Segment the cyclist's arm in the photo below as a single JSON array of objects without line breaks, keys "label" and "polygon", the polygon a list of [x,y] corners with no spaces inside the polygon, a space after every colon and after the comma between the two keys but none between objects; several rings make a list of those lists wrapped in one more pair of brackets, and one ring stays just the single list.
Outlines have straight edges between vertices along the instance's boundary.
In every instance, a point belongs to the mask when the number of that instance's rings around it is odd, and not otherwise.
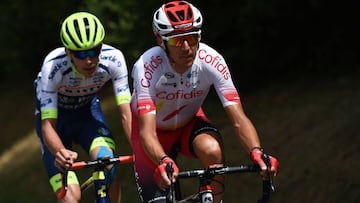
[{"label": "cyclist's arm", "polygon": [[238,92],[233,83],[230,72],[224,58],[215,50],[211,48],[206,45],[202,44],[206,52],[218,58],[221,64],[224,69],[220,71],[216,68],[213,67],[213,64],[203,63],[204,66],[209,66],[209,68],[205,68],[203,72],[207,75],[206,77],[213,85],[226,112],[235,131],[235,134],[243,146],[245,150],[249,151],[254,147],[260,147],[260,142],[255,128],[252,123],[249,119],[245,114],[243,110]]},{"label": "cyclist's arm", "polygon": [[226,106],[225,109],[231,123],[234,128],[235,132],[235,134],[247,152],[249,152],[255,147],[261,147],[258,135],[255,128],[253,124],[244,112],[242,107],[240,102],[240,104],[235,104]]},{"label": "cyclist's arm", "polygon": [[60,149],[65,148],[57,133],[55,129],[57,119],[53,119],[49,118],[50,119],[46,119],[42,120],[42,130],[44,141],[50,151],[54,156]]},{"label": "cyclist's arm", "polygon": [[55,129],[56,123],[56,119],[44,119],[42,122],[42,127],[43,137],[44,141],[51,153],[55,156],[57,165],[62,168],[69,168],[74,161],[77,157],[78,155],[77,153],[70,150],[67,150],[60,139]]},{"label": "cyclist's arm", "polygon": [[150,158],[156,165],[158,164],[160,159],[165,155],[166,155],[164,150],[159,141],[156,132],[156,115],[152,113],[147,113],[145,114],[139,115],[139,124],[140,130],[139,128],[141,142],[144,149],[147,154]]},{"label": "cyclist's arm", "polygon": [[131,123],[131,112],[130,105],[131,95],[128,80],[128,72],[126,64],[125,58],[121,51],[111,46],[107,45],[105,46],[111,49],[110,54],[113,55],[116,60],[112,61],[112,60],[108,61],[109,65],[109,68],[112,79],[116,103],[120,112],[121,116],[121,120],[123,129],[128,140],[130,143]]},{"label": "cyclist's arm", "polygon": [[139,124],[140,128],[139,130],[141,143],[145,152],[146,152],[149,158],[157,165],[158,165],[154,172],[154,179],[159,187],[164,191],[171,183],[170,179],[169,179],[165,170],[167,163],[173,163],[172,167],[174,171],[172,178],[174,182],[178,173],[178,168],[174,162],[170,157],[167,157],[163,148],[158,139],[156,131],[156,115],[151,113],[146,113],[148,114],[143,114],[139,116]]},{"label": "cyclist's arm", "polygon": [[129,103],[125,103],[123,104],[118,105],[119,110],[121,115],[121,120],[123,128],[124,131],[127,138],[130,144],[131,126],[132,118],[130,105]]},{"label": "cyclist's arm", "polygon": [[[255,128],[253,124],[250,120],[245,114],[242,107],[240,102],[240,104],[230,105],[225,107],[225,111],[226,111],[231,122],[235,130],[235,134],[249,154],[252,154],[253,149],[259,150],[262,155],[262,151],[260,151],[261,147],[260,141],[257,133]],[[262,170],[262,176],[265,177],[267,176],[267,167],[262,158],[258,158],[256,162]],[[270,156],[270,160],[272,166],[271,169],[275,175],[277,172],[277,166],[278,164],[275,158]]]}]

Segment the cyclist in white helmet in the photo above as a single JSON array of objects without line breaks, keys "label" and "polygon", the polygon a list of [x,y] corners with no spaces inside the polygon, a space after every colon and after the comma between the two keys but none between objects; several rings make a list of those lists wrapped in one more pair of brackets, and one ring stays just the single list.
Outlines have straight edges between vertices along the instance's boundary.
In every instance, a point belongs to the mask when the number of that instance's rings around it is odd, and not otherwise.
[{"label": "cyclist in white helmet", "polygon": [[[78,143],[88,154],[92,160],[103,157],[114,157],[115,143],[113,137],[102,112],[97,93],[106,82],[112,80],[116,102],[121,114],[123,128],[128,139],[130,135],[131,127],[130,92],[128,82],[128,75],[126,61],[121,51],[109,45],[102,43],[105,36],[104,27],[95,15],[85,12],[77,12],[67,17],[61,25],[60,38],[64,46],[55,49],[46,56],[35,83],[36,89],[36,127],[38,136],[40,140],[44,164],[52,188],[55,193],[59,193],[62,186],[61,173],[64,169],[69,168],[74,161],[78,157],[78,153],[72,150],[72,142]],[[77,178],[74,172],[69,171],[68,180],[68,190],[65,197],[59,198],[57,202],[80,202],[81,194]],[[120,202],[119,180],[114,180],[116,166],[108,166],[106,174],[106,181],[110,186],[109,195],[112,202]]]},{"label": "cyclist in white helmet", "polygon": [[[191,4],[185,1],[173,1],[162,5],[153,15],[153,30],[159,46],[152,47],[142,54],[134,65],[132,75],[134,83],[134,90],[131,102],[133,116],[131,140],[135,159],[135,172],[139,194],[142,202],[165,202],[166,189],[171,184],[165,172],[166,163],[173,162],[174,178],[175,181],[178,170],[176,163],[169,155],[174,146],[178,146],[178,151],[186,156],[199,159],[204,167],[214,164],[223,164],[225,159],[223,149],[222,139],[219,131],[206,116],[202,110],[202,105],[211,87],[214,87],[234,129],[234,133],[240,142],[245,151],[249,153],[252,160],[262,168],[265,173],[266,166],[260,157],[263,152],[256,129],[243,110],[238,93],[233,83],[229,69],[223,57],[217,51],[205,44],[200,42],[203,19],[199,10]],[[224,178],[216,177],[216,181],[211,183],[215,195],[214,202],[221,202],[222,198],[220,185]],[[278,162],[275,157],[269,156],[272,164],[271,171],[276,174]]]}]

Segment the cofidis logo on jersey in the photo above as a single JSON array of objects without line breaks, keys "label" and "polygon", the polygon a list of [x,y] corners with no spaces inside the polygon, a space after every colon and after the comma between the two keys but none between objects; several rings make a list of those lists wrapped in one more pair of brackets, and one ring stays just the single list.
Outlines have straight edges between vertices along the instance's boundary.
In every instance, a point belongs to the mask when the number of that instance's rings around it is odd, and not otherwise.
[{"label": "cofidis logo on jersey", "polygon": [[154,73],[159,66],[162,62],[164,60],[160,57],[162,56],[152,56],[150,61],[144,62],[144,67],[145,71],[143,76],[140,81],[141,86],[147,88],[151,87],[150,86],[150,81],[152,80],[153,76]]},{"label": "cofidis logo on jersey", "polygon": [[190,92],[186,92],[183,90],[178,90],[175,92],[173,92],[161,91],[156,94],[156,97],[160,98],[158,99],[169,100],[186,99],[193,99],[200,96],[204,94],[203,90],[198,90],[194,89]]},{"label": "cofidis logo on jersey", "polygon": [[221,57],[218,55],[213,56],[212,54],[207,52],[207,50],[203,49],[198,50],[199,58],[216,69],[216,70],[222,74],[225,80],[227,80],[230,78],[230,74],[226,65],[224,61],[222,61]]}]

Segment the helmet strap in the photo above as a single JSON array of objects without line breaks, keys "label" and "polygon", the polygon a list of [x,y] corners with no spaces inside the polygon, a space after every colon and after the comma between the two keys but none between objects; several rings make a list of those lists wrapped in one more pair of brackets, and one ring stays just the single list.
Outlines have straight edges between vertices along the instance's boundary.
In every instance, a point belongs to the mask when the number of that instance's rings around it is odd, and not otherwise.
[{"label": "helmet strap", "polygon": [[163,48],[168,57],[170,58],[170,56],[167,41],[166,43],[163,39],[162,42]]}]

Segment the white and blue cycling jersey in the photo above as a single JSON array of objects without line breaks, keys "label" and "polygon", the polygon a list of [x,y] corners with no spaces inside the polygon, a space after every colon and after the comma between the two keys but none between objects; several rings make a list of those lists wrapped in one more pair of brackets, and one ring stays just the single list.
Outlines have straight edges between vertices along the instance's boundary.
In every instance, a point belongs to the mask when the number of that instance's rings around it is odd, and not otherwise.
[{"label": "white and blue cycling jersey", "polygon": [[130,102],[130,92],[128,82],[128,73],[125,59],[121,51],[113,47],[106,44],[103,44],[99,60],[98,67],[93,77],[89,78],[85,78],[77,73],[77,71],[73,71],[74,68],[69,57],[66,54],[64,47],[58,48],[49,53],[45,58],[40,72],[36,81],[36,96],[40,104],[37,113],[41,112],[42,119],[51,118],[57,118],[58,110],[60,108],[69,110],[73,110],[81,108],[90,104],[91,100],[96,96],[96,94],[107,81],[112,80],[116,101],[118,105]]}]

